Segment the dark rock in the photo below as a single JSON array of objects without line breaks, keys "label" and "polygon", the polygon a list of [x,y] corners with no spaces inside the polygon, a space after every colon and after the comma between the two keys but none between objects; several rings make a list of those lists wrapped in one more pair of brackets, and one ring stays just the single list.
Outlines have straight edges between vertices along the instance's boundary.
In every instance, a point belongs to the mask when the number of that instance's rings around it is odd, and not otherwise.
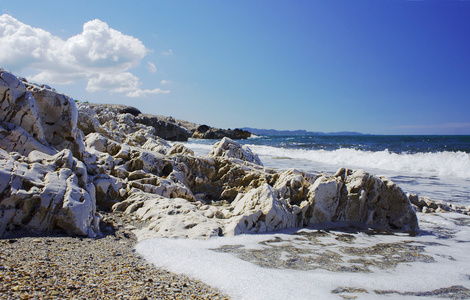
[{"label": "dark rock", "polygon": [[119,114],[123,114],[128,113],[134,116],[137,116],[141,114],[140,110],[134,107],[130,106],[115,104],[89,104],[89,106],[96,110],[98,114],[99,111],[104,109],[112,111]]},{"label": "dark rock", "polygon": [[212,128],[206,125],[200,125],[193,134],[191,138],[206,139],[221,139],[225,137],[232,139],[246,139],[251,137],[251,133],[247,131],[240,129],[233,129],[235,130],[228,129],[224,129]]},{"label": "dark rock", "polygon": [[135,122],[138,123],[153,127],[155,130],[155,135],[166,140],[173,141],[187,141],[190,136],[191,138],[191,133],[187,129],[180,126],[163,118],[152,115],[140,114],[135,118]]}]

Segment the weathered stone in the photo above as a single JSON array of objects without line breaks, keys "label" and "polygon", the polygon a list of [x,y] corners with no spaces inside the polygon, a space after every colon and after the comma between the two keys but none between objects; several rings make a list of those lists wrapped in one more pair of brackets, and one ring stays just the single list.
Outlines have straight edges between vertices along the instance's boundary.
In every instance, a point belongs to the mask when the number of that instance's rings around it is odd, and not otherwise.
[{"label": "weathered stone", "polygon": [[[71,234],[92,235],[97,233],[99,217],[96,207],[103,210],[120,211],[148,222],[149,226],[141,232],[142,237],[156,236],[205,238],[215,235],[270,231],[301,226],[337,226],[342,224],[369,227],[387,230],[416,231],[418,227],[416,215],[407,197],[400,188],[387,179],[376,177],[364,172],[341,169],[335,176],[315,175],[295,170],[279,172],[263,167],[258,156],[248,148],[228,138],[223,139],[214,145],[209,156],[199,157],[180,143],[170,144],[158,136],[164,135],[171,140],[186,139],[193,130],[205,133],[212,132],[210,127],[163,117],[144,115],[132,107],[79,103],[77,108],[71,99],[47,87],[40,87],[19,80],[8,72],[1,71],[0,90],[2,94],[0,117],[0,236],[4,231],[22,228],[43,231],[59,228]],[[422,198],[414,204],[417,209],[439,211],[470,210],[450,205],[439,205]]]},{"label": "weathered stone", "polygon": [[292,228],[296,226],[296,219],[295,208],[288,204],[285,199],[278,199],[276,190],[266,183],[258,188],[251,190],[244,195],[240,194],[231,205],[233,209],[232,214],[233,216],[227,226],[225,232],[228,235],[234,235],[244,233],[273,231],[288,228]]},{"label": "weathered stone", "polygon": [[362,226],[386,230],[398,230],[410,232],[417,232],[419,228],[416,215],[407,196],[396,184],[385,178],[380,178],[359,170],[340,169],[334,177],[323,176],[316,180],[311,187],[306,201],[301,204],[303,226],[310,226],[330,222],[347,224],[361,227]]},{"label": "weathered stone", "polygon": [[190,136],[191,138],[191,133],[186,129],[176,124],[171,122],[167,122],[167,121],[156,116],[142,114],[136,117],[136,122],[155,128],[155,135],[156,135],[166,140],[175,141],[187,141]]},{"label": "weathered stone", "polygon": [[209,156],[220,157],[233,158],[242,159],[240,160],[251,162],[258,165],[262,165],[261,161],[258,156],[252,152],[249,148],[236,142],[229,138],[225,137],[214,145],[209,154]]},{"label": "weathered stone", "polygon": [[27,156],[6,152],[0,148],[0,193],[1,197],[0,220],[0,236],[7,230],[22,228],[43,231],[48,231],[59,227],[70,234],[87,235],[94,235],[99,231],[98,227],[99,217],[96,213],[94,186],[88,183],[86,168],[83,163],[74,158],[70,150],[64,150],[52,156],[40,152],[34,151]]}]

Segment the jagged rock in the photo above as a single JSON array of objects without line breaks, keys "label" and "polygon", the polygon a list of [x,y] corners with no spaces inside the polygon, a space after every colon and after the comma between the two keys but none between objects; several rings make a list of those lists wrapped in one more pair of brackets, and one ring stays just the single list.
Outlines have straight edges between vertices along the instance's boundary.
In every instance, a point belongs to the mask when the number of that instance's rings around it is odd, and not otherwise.
[{"label": "jagged rock", "polygon": [[26,84],[27,89],[29,90],[34,98],[38,108],[41,122],[45,135],[46,141],[57,150],[70,149],[73,153],[75,157],[80,158],[84,150],[83,137],[82,132],[77,128],[78,114],[74,100],[67,96],[45,86],[39,87],[33,84]]},{"label": "jagged rock", "polygon": [[109,105],[103,105],[84,103],[78,103],[78,126],[83,132],[86,135],[97,132],[107,138],[119,143],[126,143],[133,146],[141,147],[150,139],[155,138],[155,129],[152,127],[137,123],[134,115],[129,113],[119,113],[119,111],[128,111],[125,106],[122,109],[108,110],[107,107],[114,107]]},{"label": "jagged rock", "polygon": [[[286,188],[292,184],[287,184],[286,175],[290,175],[290,182],[302,182],[308,186],[308,182],[312,182],[312,177],[306,178],[302,176],[293,179],[293,171],[289,171],[280,177],[274,188],[266,184],[243,195],[241,194],[232,202],[232,214],[235,216],[226,228],[226,233],[230,235],[244,233],[270,231],[287,228],[300,227],[349,226],[366,227],[389,231],[398,230],[409,232],[417,232],[419,228],[416,216],[406,195],[397,185],[385,178],[378,178],[360,170],[356,171],[341,169],[334,177],[321,176],[314,180],[308,189],[308,194],[299,205],[293,204],[297,202],[291,191],[286,193]],[[294,190],[302,187],[298,184],[294,184]],[[305,191],[296,191],[303,195]]]},{"label": "jagged rock", "polygon": [[409,194],[407,195],[414,208],[415,212],[431,213],[454,212],[463,214],[470,215],[470,206],[458,205],[456,204],[433,200],[428,197],[421,197],[416,194]]},{"label": "jagged rock", "polygon": [[184,146],[184,145],[180,143],[176,143],[168,150],[167,155],[169,156],[179,154],[194,155],[194,151],[191,150]]},{"label": "jagged rock", "polygon": [[288,228],[292,228],[296,227],[296,208],[287,203],[285,199],[277,198],[278,191],[266,183],[259,188],[253,189],[244,195],[240,194],[231,205],[233,209],[232,213],[234,217],[230,220],[231,222],[226,226],[225,235],[233,235],[245,233],[273,231]]},{"label": "jagged rock", "polygon": [[53,148],[47,146],[36,139],[28,132],[22,128],[14,124],[6,122],[0,121],[0,139],[1,137],[0,147],[9,152],[18,152],[23,155],[27,155],[31,152],[35,150],[51,155],[55,154],[57,150],[51,149]]},{"label": "jagged rock", "polygon": [[252,152],[249,148],[236,142],[229,138],[225,137],[214,145],[209,154],[209,156],[220,157],[235,158],[254,163],[262,166],[262,163],[258,156]]},{"label": "jagged rock", "polygon": [[47,231],[59,228],[70,234],[87,235],[94,235],[99,231],[98,227],[99,217],[96,213],[94,187],[88,182],[86,168],[84,164],[73,157],[70,150],[64,150],[52,156],[36,151],[31,152],[27,157],[14,152],[9,153],[0,148],[0,193],[1,197],[0,220],[0,237],[5,231],[21,228],[43,231]]},{"label": "jagged rock", "polygon": [[398,186],[388,179],[376,177],[361,170],[340,169],[334,176],[330,177],[323,176],[316,180],[311,187],[306,201],[301,203],[302,217],[303,226],[309,226],[333,222],[362,227],[363,226],[386,230],[400,230],[410,232],[417,232],[419,228],[417,219],[410,202],[406,195]]},{"label": "jagged rock", "polygon": [[135,193],[126,201],[131,205],[120,204],[114,208],[121,210],[125,209],[125,213],[129,214],[133,213],[138,216],[141,220],[148,222],[148,226],[141,230],[138,234],[141,239],[156,237],[177,237],[206,238],[213,236],[222,235],[223,231],[222,221],[216,218],[209,217],[204,213],[207,211],[199,209],[197,204],[191,203],[184,199],[178,198],[169,198],[141,193]]},{"label": "jagged rock", "polygon": [[154,137],[156,138],[148,138],[142,148],[145,149],[160,153],[165,155],[169,152],[172,147],[167,141],[158,137]]},{"label": "jagged rock", "polygon": [[26,154],[33,150],[40,150],[38,143],[55,150],[70,149],[76,157],[80,157],[84,149],[81,132],[77,129],[77,120],[78,116],[75,102],[67,96],[46,88],[23,82],[10,73],[0,69],[0,95],[2,95],[0,106],[0,119],[3,123],[3,136],[10,135],[9,131],[19,131],[16,127],[4,123],[9,123],[21,128],[31,137],[39,143],[33,142],[34,146],[29,149],[30,138],[23,138],[18,135],[18,144],[13,143],[17,133],[7,139],[14,144],[7,145],[6,139],[1,142],[10,150],[17,151]]},{"label": "jagged rock", "polygon": [[[40,87],[18,79],[8,72],[0,70],[0,90],[2,94],[0,109],[0,236],[4,231],[20,228],[42,231],[59,228],[71,234],[92,235],[97,233],[99,217],[95,209],[122,211],[148,222],[149,226],[141,232],[142,237],[156,236],[206,238],[215,235],[269,231],[302,226],[320,226],[340,224],[370,227],[387,230],[417,231],[418,227],[416,216],[407,197],[400,188],[385,178],[379,178],[363,172],[341,169],[335,176],[315,175],[293,170],[279,172],[262,166],[258,156],[248,148],[226,137],[214,145],[209,156],[199,157],[180,143],[171,145],[159,136],[174,140],[187,139],[193,129],[210,133],[211,128],[162,117],[144,115],[132,107],[79,103],[77,108],[71,99],[45,86]],[[424,200],[414,206],[423,202],[422,209],[435,209]],[[437,206],[435,210],[447,210],[446,206]]]}]

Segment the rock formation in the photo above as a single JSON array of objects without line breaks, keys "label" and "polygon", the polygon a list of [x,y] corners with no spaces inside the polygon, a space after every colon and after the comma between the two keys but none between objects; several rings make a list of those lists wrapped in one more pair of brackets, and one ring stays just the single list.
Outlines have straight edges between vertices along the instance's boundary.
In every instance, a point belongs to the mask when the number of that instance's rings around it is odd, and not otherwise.
[{"label": "rock formation", "polygon": [[252,133],[239,129],[234,129],[236,130],[215,128],[205,125],[201,125],[181,120],[177,120],[172,117],[159,116],[147,114],[143,114],[139,109],[130,106],[110,104],[85,104],[98,115],[99,119],[103,120],[103,116],[112,113],[117,115],[130,114],[129,118],[136,124],[141,124],[155,128],[153,134],[168,141],[186,141],[190,138],[205,139],[221,139],[225,137],[233,139],[245,139],[250,137]]},{"label": "rock formation", "polygon": [[232,139],[246,139],[251,137],[251,133],[247,131],[240,129],[233,129],[235,130],[227,129],[223,129],[213,128],[206,125],[201,125],[196,128],[192,135],[192,138],[203,139],[221,139],[225,137]]},{"label": "rock formation", "polygon": [[408,198],[399,187],[389,180],[360,171],[341,169],[333,176],[311,174],[291,169],[280,172],[263,167],[259,157],[248,148],[227,137],[217,142],[208,156],[197,156],[182,144],[175,142],[171,144],[159,136],[159,118],[151,118],[132,107],[75,103],[71,98],[45,86],[39,86],[17,78],[4,70],[0,71],[0,235],[7,231],[18,229],[42,231],[61,229],[71,234],[86,235],[99,235],[100,211],[120,211],[145,221],[147,225],[140,233],[140,237],[179,237],[206,238],[211,236],[270,231],[294,227],[351,225],[363,227],[414,232],[418,230],[417,218]]}]

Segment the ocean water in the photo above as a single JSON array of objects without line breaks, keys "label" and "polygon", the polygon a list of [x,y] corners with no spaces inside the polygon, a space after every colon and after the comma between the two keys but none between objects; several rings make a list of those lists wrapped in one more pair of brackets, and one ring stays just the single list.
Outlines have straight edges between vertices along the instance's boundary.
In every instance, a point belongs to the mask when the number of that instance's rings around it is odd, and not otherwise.
[{"label": "ocean water", "polygon": [[[288,231],[232,237],[213,238],[206,241],[179,239],[151,239],[140,242],[136,247],[137,251],[154,264],[174,272],[187,274],[220,289],[235,299],[341,299],[349,297],[360,299],[397,299],[470,298],[470,216],[455,213],[429,214],[418,213],[421,231],[419,235],[393,234],[382,235],[346,228],[327,231],[312,229],[293,229]],[[258,154],[265,166],[281,170],[295,168],[308,172],[333,174],[341,167],[360,169],[390,178],[406,192],[414,193],[434,199],[462,205],[470,205],[470,136],[276,136],[272,137],[255,137],[241,142]],[[198,155],[207,155],[216,140],[190,140],[186,145]]]}]

